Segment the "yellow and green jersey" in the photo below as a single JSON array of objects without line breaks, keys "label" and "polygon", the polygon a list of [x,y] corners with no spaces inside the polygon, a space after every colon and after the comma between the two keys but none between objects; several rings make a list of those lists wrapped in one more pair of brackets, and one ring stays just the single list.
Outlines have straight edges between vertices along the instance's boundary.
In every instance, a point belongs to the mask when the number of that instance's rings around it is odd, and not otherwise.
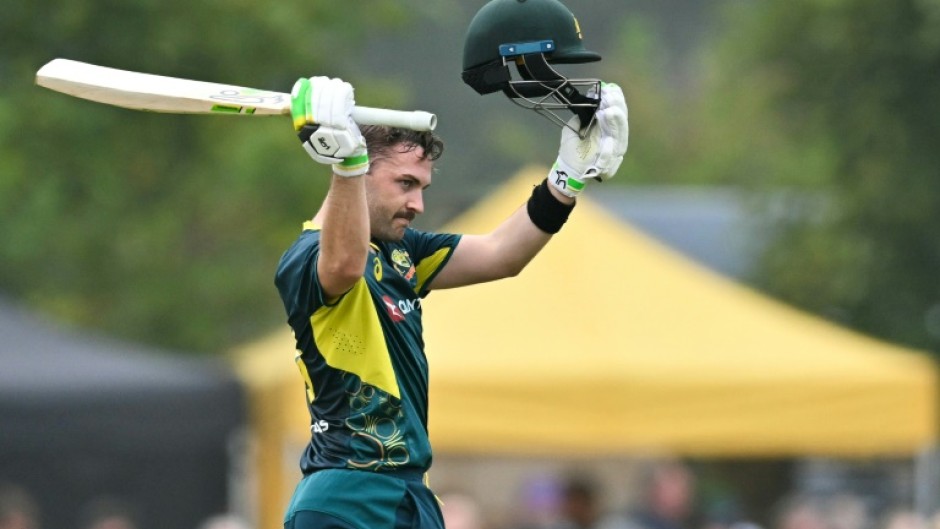
[{"label": "yellow and green jersey", "polygon": [[363,277],[339,299],[325,299],[316,271],[321,231],[308,222],[302,234],[281,258],[275,280],[297,343],[297,364],[305,383],[311,420],[311,440],[300,461],[304,475],[323,468],[348,468],[382,472],[393,471],[424,473],[430,465],[431,453],[427,429],[428,403],[428,369],[422,336],[421,299],[428,294],[427,286],[448,261],[461,236],[450,234],[434,234],[408,229],[400,242],[373,241]]}]

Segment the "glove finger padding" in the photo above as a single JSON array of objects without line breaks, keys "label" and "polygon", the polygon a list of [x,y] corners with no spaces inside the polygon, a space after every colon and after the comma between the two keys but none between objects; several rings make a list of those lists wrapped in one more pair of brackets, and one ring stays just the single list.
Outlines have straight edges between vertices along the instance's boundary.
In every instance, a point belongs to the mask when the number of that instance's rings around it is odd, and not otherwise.
[{"label": "glove finger padding", "polygon": [[315,161],[325,164],[333,164],[334,173],[343,176],[358,176],[368,171],[369,163],[365,141],[351,115],[355,106],[354,91],[351,85],[341,80],[321,76],[308,79],[299,79],[292,90],[291,111],[294,124],[305,150]]},{"label": "glove finger padding", "polygon": [[601,111],[611,108],[620,108],[626,111],[626,104],[624,95],[621,88],[615,83],[605,83],[607,82],[601,84],[600,99],[598,110]]},{"label": "glove finger padding", "polygon": [[312,113],[312,120],[318,124],[340,130],[345,130],[356,127],[351,118],[351,113],[354,106],[353,88],[350,84],[338,79],[332,79],[325,77],[315,77],[311,79],[310,101],[309,106]]},{"label": "glove finger padding", "polygon": [[562,130],[559,150],[559,154],[548,176],[549,183],[565,196],[575,197],[583,190],[586,178],[591,178],[596,171],[594,163],[600,153],[599,130],[594,124],[589,128],[585,137],[581,138],[576,131],[580,129],[580,119],[576,116],[571,118]]},{"label": "glove finger padding", "polygon": [[629,135],[628,108],[622,90],[618,85],[611,83],[603,83],[601,89],[601,100],[597,115],[597,121],[602,131],[603,136],[615,139],[615,152],[622,157],[627,151]]},{"label": "glove finger padding", "polygon": [[299,132],[306,126],[312,122],[309,111],[309,100],[310,80],[306,78],[301,78],[296,81],[293,86],[291,92],[291,113],[293,124],[295,131]]},{"label": "glove finger padding", "polygon": [[598,167],[598,177],[603,180],[611,178],[615,175],[622,161],[628,145],[628,124],[626,115],[621,108],[613,107],[598,113],[596,123],[600,131],[601,152],[595,165]]},{"label": "glove finger padding", "polygon": [[599,181],[611,179],[619,168],[627,149],[629,132],[627,108],[624,96],[619,86],[611,83],[603,83],[601,87],[600,100],[594,121],[582,139],[578,134],[580,119],[574,116],[562,130],[559,154],[547,180],[561,193],[571,197],[577,196],[590,178]]}]

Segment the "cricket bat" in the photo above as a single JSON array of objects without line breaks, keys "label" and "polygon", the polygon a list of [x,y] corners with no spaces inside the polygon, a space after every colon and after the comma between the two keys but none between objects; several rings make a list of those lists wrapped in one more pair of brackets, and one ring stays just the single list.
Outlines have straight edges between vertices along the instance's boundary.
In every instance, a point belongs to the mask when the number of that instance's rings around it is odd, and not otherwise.
[{"label": "cricket bat", "polygon": [[[36,84],[62,93],[97,102],[131,109],[166,113],[265,115],[290,115],[291,94],[216,83],[184,79],[110,68],[62,58],[56,58],[44,65],[36,74]],[[419,130],[435,130],[437,118],[434,114],[421,111],[403,111],[357,106],[352,111],[353,120],[362,125],[384,125]]]}]

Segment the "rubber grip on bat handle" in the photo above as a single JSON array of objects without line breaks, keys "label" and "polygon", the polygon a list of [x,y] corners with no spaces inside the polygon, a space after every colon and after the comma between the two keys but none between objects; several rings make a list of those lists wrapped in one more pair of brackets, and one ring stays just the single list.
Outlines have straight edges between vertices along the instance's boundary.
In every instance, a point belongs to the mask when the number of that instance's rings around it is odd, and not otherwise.
[{"label": "rubber grip on bat handle", "polygon": [[357,106],[352,110],[352,117],[358,124],[367,125],[382,125],[405,128],[420,131],[429,131],[435,129],[437,122],[436,115],[422,111],[403,111]]}]

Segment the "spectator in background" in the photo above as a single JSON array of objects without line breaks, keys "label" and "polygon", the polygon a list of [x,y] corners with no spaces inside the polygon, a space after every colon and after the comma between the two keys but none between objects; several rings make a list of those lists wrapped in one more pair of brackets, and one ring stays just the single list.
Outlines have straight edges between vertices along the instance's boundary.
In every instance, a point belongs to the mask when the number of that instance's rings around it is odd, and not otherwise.
[{"label": "spectator in background", "polygon": [[821,500],[802,496],[797,496],[783,500],[777,507],[773,523],[773,529],[828,529],[824,505]]},{"label": "spectator in background", "polygon": [[598,486],[593,480],[585,476],[569,476],[562,486],[560,508],[560,519],[555,529],[595,529],[601,518],[598,496]]},{"label": "spectator in background", "polygon": [[825,511],[829,529],[871,529],[871,522],[868,508],[862,499],[852,494],[844,493],[827,498]]},{"label": "spectator in background", "polygon": [[37,505],[30,494],[20,487],[9,483],[0,483],[0,529],[39,529],[39,510]]},{"label": "spectator in background", "polygon": [[103,496],[93,500],[83,509],[81,518],[82,522],[80,526],[83,529],[137,529],[136,516],[133,507],[128,503],[115,497]]},{"label": "spectator in background", "polygon": [[691,470],[684,464],[678,461],[669,460],[656,462],[644,473],[642,484],[642,494],[640,506],[626,518],[624,525],[636,529],[689,529],[691,516],[694,508],[695,494],[695,479]]},{"label": "spectator in background", "polygon": [[548,529],[554,527],[560,517],[562,498],[562,485],[555,476],[536,476],[528,479],[522,486],[519,492],[520,496],[517,503],[519,510],[512,524],[513,529]]},{"label": "spectator in background", "polygon": [[[929,520],[910,509],[904,508],[900,508],[891,511],[885,516],[884,521],[879,529],[940,529],[940,526],[932,527]],[[936,519],[940,522],[940,517]]]},{"label": "spectator in background", "polygon": [[218,514],[205,519],[198,527],[198,529],[249,529],[249,525],[239,516],[232,514]]},{"label": "spectator in background", "polygon": [[718,501],[713,501],[703,513],[702,529],[762,529],[759,525],[749,519],[745,514],[743,509],[737,500],[733,498],[725,498]]},{"label": "spectator in background", "polygon": [[774,523],[773,529],[874,529],[866,504],[859,498],[850,494],[842,494],[821,496],[799,495],[784,499],[777,508]]},{"label": "spectator in background", "polygon": [[462,493],[452,492],[441,495],[440,500],[445,529],[483,529],[484,524],[480,507],[477,501],[473,497]]},{"label": "spectator in background", "polygon": [[566,479],[550,478],[542,478],[529,482],[524,490],[523,504],[525,508],[524,520],[516,525],[516,529],[623,529],[603,526],[598,494],[599,485],[588,476],[571,474]]}]

